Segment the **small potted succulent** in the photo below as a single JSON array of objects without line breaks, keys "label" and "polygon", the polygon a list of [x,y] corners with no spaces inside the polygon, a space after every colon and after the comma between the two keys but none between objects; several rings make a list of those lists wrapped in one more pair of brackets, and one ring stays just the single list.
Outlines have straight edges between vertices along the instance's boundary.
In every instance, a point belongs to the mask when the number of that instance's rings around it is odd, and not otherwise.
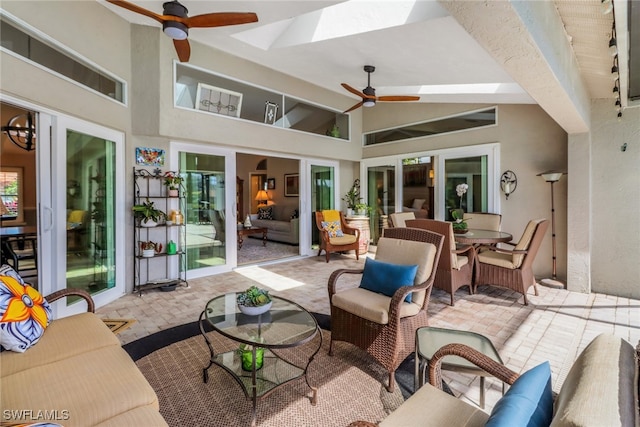
[{"label": "small potted succulent", "polygon": [[243,314],[252,315],[258,315],[266,312],[272,307],[272,301],[268,291],[259,288],[255,286],[252,286],[245,291],[237,294],[237,302],[239,309]]},{"label": "small potted succulent", "polygon": [[168,195],[171,197],[178,197],[179,193],[179,189],[183,180],[181,176],[173,172],[167,172],[163,175],[165,176],[164,180],[164,184],[168,187]]},{"label": "small potted succulent", "polygon": [[147,197],[147,200],[141,204],[134,205],[132,208],[134,214],[134,218],[138,219],[140,221],[140,225],[144,227],[154,227],[159,223],[160,219],[166,217],[166,214],[162,211],[156,208],[153,201],[150,201]]}]

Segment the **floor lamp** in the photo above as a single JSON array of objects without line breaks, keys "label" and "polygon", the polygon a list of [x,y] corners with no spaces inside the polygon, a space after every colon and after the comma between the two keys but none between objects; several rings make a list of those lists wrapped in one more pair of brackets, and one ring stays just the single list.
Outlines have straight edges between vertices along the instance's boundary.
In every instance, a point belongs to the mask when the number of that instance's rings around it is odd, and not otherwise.
[{"label": "floor lamp", "polygon": [[537,174],[540,176],[547,182],[551,184],[551,214],[552,236],[552,258],[553,262],[552,271],[552,278],[544,279],[540,281],[545,285],[558,288],[565,288],[565,284],[557,279],[556,260],[556,239],[554,193],[554,189],[553,185],[566,173],[553,171]]}]

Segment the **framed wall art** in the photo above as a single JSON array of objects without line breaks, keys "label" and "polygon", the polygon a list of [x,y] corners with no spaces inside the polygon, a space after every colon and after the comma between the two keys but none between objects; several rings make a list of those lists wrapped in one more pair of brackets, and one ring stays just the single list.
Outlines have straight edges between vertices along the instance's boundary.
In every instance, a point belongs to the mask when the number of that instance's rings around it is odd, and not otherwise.
[{"label": "framed wall art", "polygon": [[277,118],[278,104],[267,101],[266,103],[265,101],[265,108],[264,123],[273,125],[274,124],[275,124]]},{"label": "framed wall art", "polygon": [[284,195],[287,197],[295,197],[299,196],[299,174],[284,174],[284,180],[285,184]]},{"label": "framed wall art", "polygon": [[267,188],[268,190],[272,190],[275,189],[275,178],[268,178],[267,181]]},{"label": "framed wall art", "polygon": [[198,82],[196,98],[196,109],[212,113],[233,117],[240,117],[243,94],[216,87]]},{"label": "framed wall art", "polygon": [[165,150],[161,149],[154,148],[140,147],[136,147],[136,164],[143,166],[164,166],[165,162]]}]

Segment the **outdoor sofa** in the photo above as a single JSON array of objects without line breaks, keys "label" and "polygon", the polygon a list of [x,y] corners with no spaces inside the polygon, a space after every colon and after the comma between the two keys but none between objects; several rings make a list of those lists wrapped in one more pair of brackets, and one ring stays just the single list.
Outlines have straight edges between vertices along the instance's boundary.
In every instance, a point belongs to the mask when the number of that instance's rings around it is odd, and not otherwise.
[{"label": "outdoor sofa", "polygon": [[168,426],[159,412],[159,404],[156,394],[130,357],[122,348],[118,339],[94,312],[94,302],[87,292],[77,289],[66,289],[44,297],[49,303],[66,296],[79,296],[85,299],[88,305],[87,312],[52,321],[38,342],[24,352],[4,351],[0,353],[0,406],[3,410],[3,422],[20,423],[31,423],[37,421],[46,421],[68,427],[111,426],[116,427],[137,426]]}]

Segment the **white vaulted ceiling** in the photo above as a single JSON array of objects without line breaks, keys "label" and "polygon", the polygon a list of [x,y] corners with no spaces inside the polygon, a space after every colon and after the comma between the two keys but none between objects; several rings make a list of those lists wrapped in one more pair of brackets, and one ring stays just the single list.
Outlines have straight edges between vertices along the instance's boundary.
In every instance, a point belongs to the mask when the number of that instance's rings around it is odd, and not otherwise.
[{"label": "white vaulted ceiling", "polygon": [[[257,23],[209,29],[192,28],[188,38],[344,95],[343,82],[360,89],[366,86],[365,63],[377,67],[371,78],[378,95],[419,95],[422,102],[502,103],[537,103],[569,132],[580,132],[588,129],[589,99],[613,98],[611,70],[613,60],[607,51],[614,15],[601,13],[601,0],[510,1],[503,0],[471,1],[398,0],[304,1],[213,1],[183,0],[191,15],[223,11],[254,12],[260,17]],[[161,27],[153,20],[99,0],[107,7],[132,23]],[[163,1],[131,1],[157,13],[161,13]],[[626,1],[616,0],[616,18],[625,13]],[[618,27],[618,44],[625,43],[626,23],[623,33]],[[626,74],[625,62],[621,62],[621,68]]]}]

